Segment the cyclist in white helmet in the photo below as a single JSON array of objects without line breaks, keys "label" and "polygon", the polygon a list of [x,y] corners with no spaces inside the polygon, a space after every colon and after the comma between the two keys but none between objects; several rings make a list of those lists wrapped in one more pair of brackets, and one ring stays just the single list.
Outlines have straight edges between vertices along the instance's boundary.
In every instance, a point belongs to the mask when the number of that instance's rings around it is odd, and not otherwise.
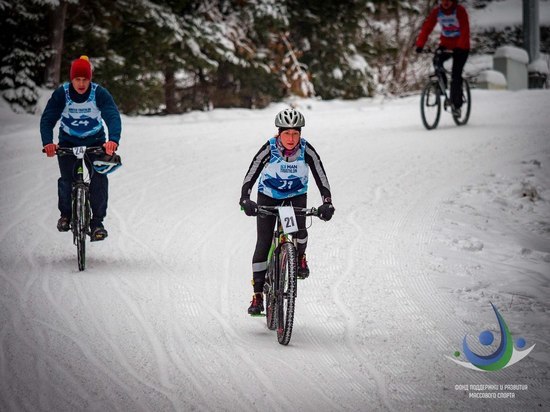
[{"label": "cyclist in white helmet", "polygon": [[[320,218],[327,221],[331,219],[335,210],[332,204],[330,186],[321,159],[315,150],[301,135],[301,128],[305,126],[304,116],[298,111],[293,109],[286,109],[277,114],[275,121],[278,133],[263,145],[253,159],[244,179],[241,192],[240,204],[247,216],[257,216],[257,206],[277,206],[291,202],[294,207],[307,207],[308,174],[311,169],[323,200],[323,205],[318,208]],[[267,260],[276,218],[272,216],[257,217],[257,242],[252,261],[253,277],[252,281],[254,293],[248,314],[257,315],[264,311],[263,290],[267,268]],[[305,252],[307,244],[307,231],[305,227],[305,216],[296,215],[299,230],[297,234],[298,246],[298,278],[308,278],[309,272]],[[251,189],[259,177],[257,203],[250,199]]]}]

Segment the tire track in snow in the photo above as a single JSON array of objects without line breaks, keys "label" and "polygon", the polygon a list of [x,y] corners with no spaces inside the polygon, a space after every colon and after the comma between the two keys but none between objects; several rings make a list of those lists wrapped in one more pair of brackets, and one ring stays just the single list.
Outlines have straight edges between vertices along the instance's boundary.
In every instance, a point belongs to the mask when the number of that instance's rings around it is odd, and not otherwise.
[{"label": "tire track in snow", "polygon": [[[354,341],[353,332],[356,329],[357,321],[354,314],[347,306],[340,296],[339,289],[344,280],[348,278],[352,272],[355,260],[353,259],[355,250],[361,245],[361,239],[365,236],[361,226],[357,224],[355,216],[359,209],[357,208],[350,212],[346,220],[349,225],[354,228],[357,234],[353,238],[355,239],[354,246],[347,251],[347,255],[346,264],[339,278],[331,288],[331,292],[332,298],[340,311],[344,316],[346,320],[345,331],[344,335],[346,344],[351,350],[358,362],[363,361],[370,376],[375,382],[378,395],[381,403],[387,410],[392,410],[386,388],[386,384],[384,376],[371,364],[367,361],[364,361],[365,356],[357,346]],[[359,385],[358,389],[364,393],[368,390]]]},{"label": "tire track in snow", "polygon": [[[259,365],[252,359],[248,353],[247,347],[251,343],[239,337],[237,340],[234,336],[229,336],[230,341],[235,343],[235,348],[237,352],[266,389],[268,394],[274,394],[283,391],[278,391],[273,380],[277,378],[268,375],[263,364]],[[228,305],[231,285],[231,262],[237,254],[238,249],[244,251],[243,247],[238,241],[224,259],[224,283],[221,289],[222,300],[222,315],[230,316]],[[268,330],[266,324],[262,321],[260,327],[267,331],[275,348],[282,350],[280,351],[276,350],[271,362],[284,366],[287,373],[291,371],[293,376],[299,376],[304,373],[300,368],[298,363],[292,362],[290,357],[287,359],[284,355],[284,351],[292,347],[292,340],[289,348],[278,348],[276,333]],[[309,381],[309,379],[304,379],[301,386],[300,392],[315,393],[318,399],[324,399],[325,405],[331,405],[332,410],[340,406],[319,388],[316,381]],[[295,396],[299,396],[299,393],[293,394],[297,388],[287,387],[284,392],[290,392],[285,397],[285,401],[284,405],[280,405],[279,398],[275,399],[270,395],[272,407],[284,410],[292,409],[295,405]],[[295,329],[293,332],[293,339],[297,338],[295,334],[297,324],[295,321]],[[307,333],[307,327],[298,329]],[[299,305],[297,301],[297,310],[299,310]]]}]

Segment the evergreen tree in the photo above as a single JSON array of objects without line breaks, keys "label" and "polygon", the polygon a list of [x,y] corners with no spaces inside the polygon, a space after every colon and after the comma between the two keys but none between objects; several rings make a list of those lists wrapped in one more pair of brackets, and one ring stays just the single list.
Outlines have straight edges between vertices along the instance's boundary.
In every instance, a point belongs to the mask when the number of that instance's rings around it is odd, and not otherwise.
[{"label": "evergreen tree", "polygon": [[35,111],[35,105],[39,97],[37,83],[41,83],[41,71],[49,54],[45,47],[47,39],[43,24],[46,7],[29,0],[15,2],[0,0],[0,43],[0,94],[11,106],[15,111],[23,111],[31,113]]},{"label": "evergreen tree", "polygon": [[373,80],[370,67],[367,61],[370,51],[369,42],[369,33],[365,23],[368,19],[369,7],[369,1],[363,0],[346,0],[341,2],[310,0],[286,0],[287,8],[289,15],[289,40],[299,52],[301,62],[311,75],[312,82],[318,95],[323,98],[355,98],[371,95],[373,91]]}]

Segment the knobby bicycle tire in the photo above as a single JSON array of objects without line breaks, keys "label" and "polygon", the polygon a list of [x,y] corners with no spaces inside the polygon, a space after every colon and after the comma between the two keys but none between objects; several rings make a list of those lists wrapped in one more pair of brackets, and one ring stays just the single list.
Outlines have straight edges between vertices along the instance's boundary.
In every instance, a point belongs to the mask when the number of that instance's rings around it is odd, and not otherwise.
[{"label": "knobby bicycle tire", "polygon": [[469,83],[466,79],[463,79],[462,88],[463,99],[462,112],[460,117],[453,116],[454,123],[459,126],[466,125],[469,119],[471,110],[471,95]]},{"label": "knobby bicycle tire", "polygon": [[279,274],[277,293],[277,332],[278,342],[283,345],[288,345],[292,332],[294,316],[297,285],[297,265],[296,250],[293,244],[289,243],[285,243],[281,245],[280,253]]},{"label": "knobby bicycle tire", "polygon": [[[440,89],[438,83],[431,80],[424,88],[422,92],[420,105],[422,122],[426,129],[431,130],[437,127],[440,119],[441,111],[441,102]],[[430,118],[434,117],[433,120]]]},{"label": "knobby bicycle tire", "polygon": [[80,271],[85,270],[86,260],[86,237],[89,221],[89,213],[88,194],[85,187],[80,185],[75,188],[74,198],[75,205],[73,213],[74,224],[73,226],[75,242],[77,248],[78,266]]}]

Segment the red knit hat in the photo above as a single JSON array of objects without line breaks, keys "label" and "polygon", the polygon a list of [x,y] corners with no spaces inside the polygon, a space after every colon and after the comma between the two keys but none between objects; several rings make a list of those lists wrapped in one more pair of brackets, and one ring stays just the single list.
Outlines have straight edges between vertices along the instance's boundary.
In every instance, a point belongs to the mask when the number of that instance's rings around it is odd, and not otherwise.
[{"label": "red knit hat", "polygon": [[70,81],[77,77],[83,77],[91,81],[92,75],[92,67],[88,57],[84,55],[79,58],[74,60],[71,65],[70,72]]}]

